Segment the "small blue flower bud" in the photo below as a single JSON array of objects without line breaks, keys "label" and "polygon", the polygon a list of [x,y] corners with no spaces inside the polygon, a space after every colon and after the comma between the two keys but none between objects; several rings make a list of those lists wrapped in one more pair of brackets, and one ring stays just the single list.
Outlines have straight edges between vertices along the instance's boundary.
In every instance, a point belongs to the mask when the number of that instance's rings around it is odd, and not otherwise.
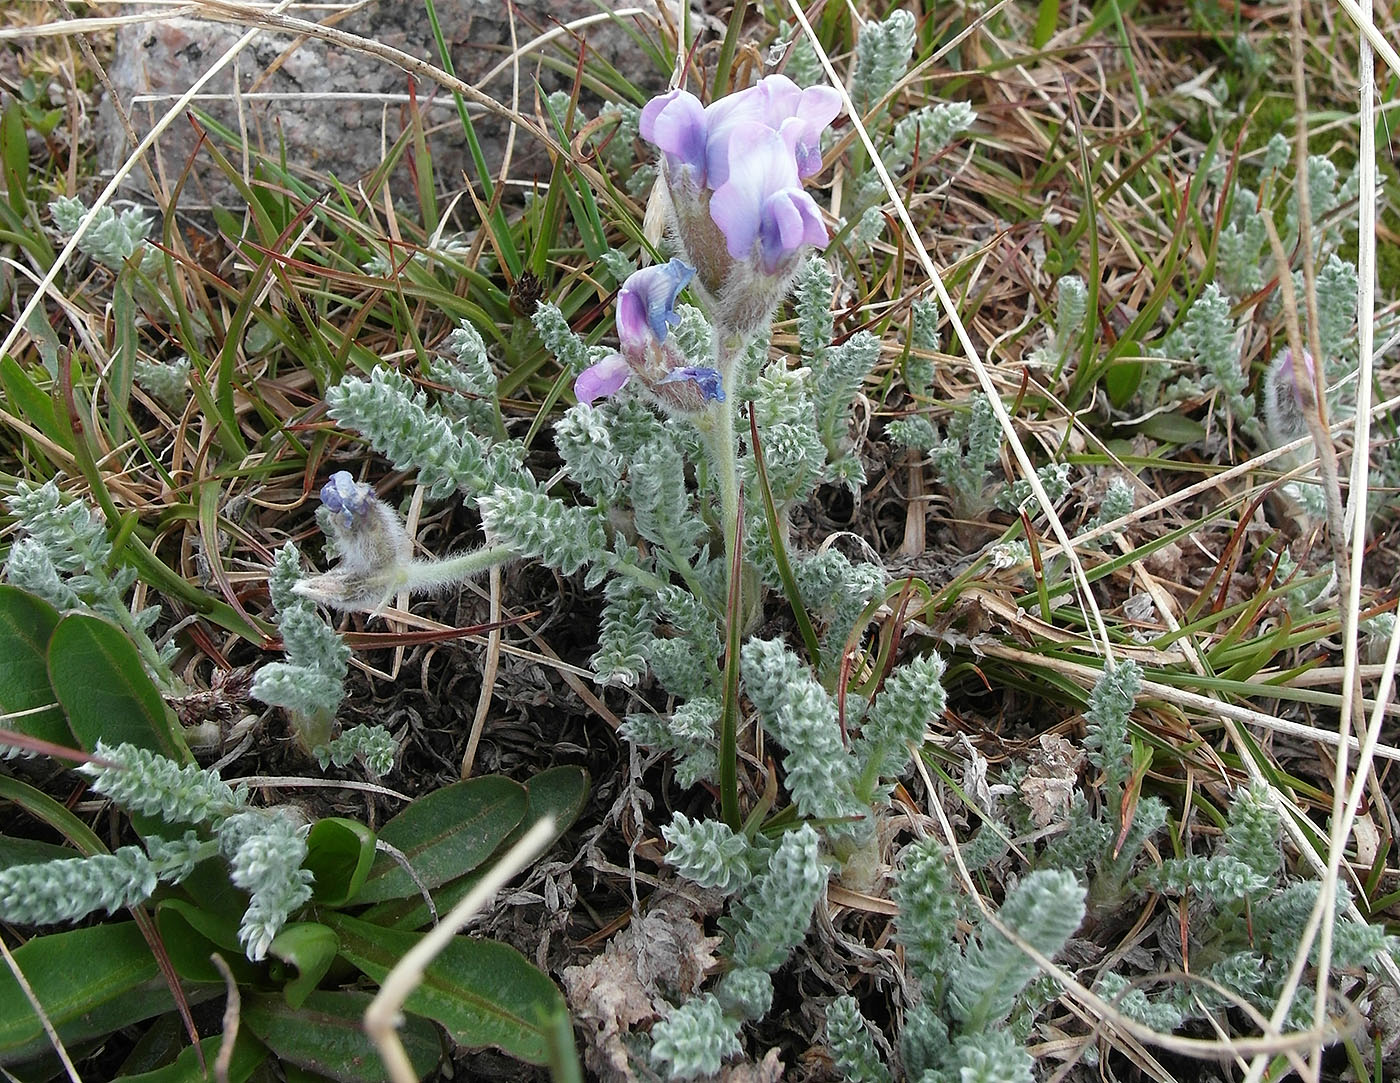
[{"label": "small blue flower bud", "polygon": [[346,471],[339,471],[331,476],[330,480],[321,488],[320,497],[327,510],[338,516],[346,529],[352,528],[357,517],[364,515],[369,506],[371,487],[366,484],[356,483],[352,475]]}]

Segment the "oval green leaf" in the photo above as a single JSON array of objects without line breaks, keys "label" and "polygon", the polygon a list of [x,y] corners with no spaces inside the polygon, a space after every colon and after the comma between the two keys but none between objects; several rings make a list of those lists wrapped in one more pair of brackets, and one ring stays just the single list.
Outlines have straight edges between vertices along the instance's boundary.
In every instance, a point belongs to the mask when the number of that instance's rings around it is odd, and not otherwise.
[{"label": "oval green leaf", "polygon": [[314,873],[313,898],[324,906],[339,907],[353,901],[363,886],[374,861],[376,836],[373,830],[360,822],[344,818],[332,817],[319,820],[312,828],[307,838],[307,856],[302,865]]},{"label": "oval green leaf", "polygon": [[1156,413],[1141,424],[1139,431],[1153,439],[1172,444],[1185,445],[1201,441],[1205,436],[1205,428],[1200,422],[1174,412]]},{"label": "oval green leaf", "polygon": [[[134,922],[120,922],[36,937],[14,951],[14,958],[65,1044],[101,1037],[128,1025],[174,1009],[173,998],[145,940]],[[39,1019],[8,967],[0,969],[0,1064],[10,1064],[51,1048]]]},{"label": "oval green leaf", "polygon": [[[301,1008],[328,970],[338,951],[338,940],[334,931],[324,925],[312,922],[287,924],[270,944],[269,950],[272,956],[295,971],[295,976],[284,983],[283,992],[287,1004],[294,1009]],[[277,964],[273,964],[274,977],[276,977]]]},{"label": "oval green leaf", "polygon": [[[505,850],[545,815],[553,816],[554,833],[542,849],[546,849],[576,821],[586,802],[589,784],[589,773],[580,766],[565,765],[547,769],[526,783],[527,809],[518,826],[498,847],[497,852]],[[374,923],[406,929],[419,929],[433,918],[420,894],[381,902],[361,914],[362,919]],[[479,869],[446,884],[431,893],[439,915],[446,913],[477,884],[484,869]]]},{"label": "oval green leaf", "polygon": [[46,602],[11,585],[0,585],[0,713],[12,716],[4,724],[6,728],[59,745],[69,745],[73,739],[49,678],[47,656],[50,637],[59,621],[59,613]]},{"label": "oval green leaf", "polygon": [[[346,991],[314,991],[300,1009],[290,1010],[279,996],[257,996],[244,999],[242,1021],[281,1061],[345,1083],[382,1083],[388,1077],[383,1063],[362,1027],[363,1014],[372,999],[369,994]],[[441,1046],[437,1033],[428,1021],[409,1015],[398,1033],[419,1079],[432,1070],[440,1058]]]},{"label": "oval green leaf", "polygon": [[238,923],[180,898],[169,898],[161,901],[155,908],[156,923],[167,952],[176,971],[184,980],[202,982],[222,982],[224,977],[209,957],[216,952],[221,955],[239,982],[249,982],[258,976],[259,968],[248,961],[237,938]]},{"label": "oval green leaf", "polygon": [[[177,1057],[173,1063],[153,1071],[118,1077],[116,1083],[207,1083],[213,1077],[202,1069],[194,1047],[186,1047]],[[233,1053],[228,1066],[228,1083],[245,1083],[268,1058],[267,1049],[245,1033],[240,1033],[235,1043]],[[203,1040],[200,1044],[205,1066],[213,1066],[220,1052],[223,1039],[222,1035],[215,1035]]]},{"label": "oval green leaf", "polygon": [[[523,818],[527,804],[525,788],[503,776],[485,776],[446,786],[417,800],[383,826],[378,837],[404,854],[423,885],[430,890],[469,871],[490,856]],[[419,886],[392,856],[380,853],[355,901],[373,902],[419,894]]]},{"label": "oval green leaf", "polygon": [[136,648],[119,628],[102,618],[83,613],[70,613],[62,618],[54,630],[48,646],[48,674],[54,690],[67,715],[72,731],[84,749],[91,751],[99,738],[110,744],[125,742],[160,753],[182,764],[194,761],[163,699],[145,671]]},{"label": "oval green leaf", "polygon": [[[458,1044],[468,1047],[492,1046],[534,1065],[547,1063],[549,1056],[548,1022],[556,1011],[567,1011],[563,996],[551,979],[511,946],[494,941],[457,935],[427,968],[421,983],[405,1002],[405,1009],[428,1017],[443,1025]],[[341,956],[379,983],[397,962],[421,939],[421,934],[381,928],[339,913],[326,916],[341,938]]]},{"label": "oval green leaf", "polygon": [[[1144,370],[1144,363],[1137,361],[1118,361],[1109,365],[1104,373],[1104,384],[1111,402],[1115,407],[1122,408],[1129,403],[1141,383]],[[1141,346],[1134,346],[1130,352],[1140,354]]]}]

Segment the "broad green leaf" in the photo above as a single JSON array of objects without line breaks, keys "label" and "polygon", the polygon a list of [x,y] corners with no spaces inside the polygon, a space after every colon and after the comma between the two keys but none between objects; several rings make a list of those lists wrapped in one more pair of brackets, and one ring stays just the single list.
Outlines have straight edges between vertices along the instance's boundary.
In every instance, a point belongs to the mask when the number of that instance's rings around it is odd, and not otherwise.
[{"label": "broad green leaf", "polygon": [[[517,827],[498,847],[497,852],[504,851],[546,814],[554,817],[555,829],[547,848],[574,823],[584,806],[588,791],[589,779],[587,771],[578,766],[558,766],[541,772],[527,783],[527,811]],[[364,912],[360,917],[369,922],[406,929],[418,929],[428,924],[432,916],[420,894],[384,901]],[[487,865],[447,883],[431,893],[439,915],[444,914],[474,888]]]},{"label": "broad green leaf", "polygon": [[[524,787],[503,776],[486,776],[452,784],[420,798],[384,825],[378,837],[404,854],[424,886],[432,889],[475,868],[491,854],[519,823],[528,805]],[[419,894],[419,887],[392,856],[382,853],[375,862],[355,901],[370,902]]]},{"label": "broad green leaf", "polygon": [[125,742],[160,753],[180,763],[193,762],[185,741],[159,693],[142,666],[137,649],[119,628],[102,618],[83,613],[71,613],[61,618],[49,642],[48,669],[51,683],[68,716],[70,726],[82,747],[90,751],[99,738],[110,744]]},{"label": "broad green leaf", "polygon": [[[274,980],[285,980],[283,994],[288,1006],[294,1009],[300,1008],[328,971],[338,951],[338,942],[335,932],[324,925],[312,922],[287,924],[271,943],[269,950],[275,961],[270,966]],[[291,968],[295,976],[285,975],[286,968]]]},{"label": "broad green leaf", "polygon": [[[364,993],[344,991],[321,991],[312,993],[300,1009],[290,1010],[279,996],[260,995],[244,999],[242,1022],[282,1061],[344,1083],[382,1083],[387,1077],[385,1067],[363,1028],[362,1019],[372,997]],[[436,1066],[442,1050],[436,1031],[427,1020],[409,1015],[398,1033],[417,1075],[422,1078]]]},{"label": "broad green leaf", "polygon": [[80,856],[73,850],[63,846],[31,839],[0,835],[0,868],[9,868],[13,866],[46,862],[52,860],[65,860]]},{"label": "broad green leaf", "polygon": [[554,818],[554,832],[541,851],[546,849],[574,824],[583,809],[587,799],[590,779],[586,769],[575,765],[561,765],[541,771],[526,783],[527,809],[519,825],[502,843],[500,849],[505,849],[512,845],[546,815]]},{"label": "broad green leaf", "polygon": [[[153,1071],[118,1077],[116,1083],[208,1083],[214,1079],[213,1067],[220,1052],[223,1036],[215,1035],[201,1041],[200,1046],[208,1073],[202,1071],[194,1047],[186,1047],[171,1064]],[[268,1049],[244,1032],[240,1032],[235,1043],[233,1053],[228,1066],[228,1083],[245,1083],[268,1058]]]},{"label": "broad green leaf", "polygon": [[[1141,361],[1124,361],[1112,362],[1105,371],[1103,381],[1111,403],[1116,407],[1122,408],[1129,402],[1141,383],[1144,366]],[[1139,347],[1131,352],[1140,353]]]},{"label": "broad green leaf", "polygon": [[[549,1061],[548,1023],[554,1012],[566,1010],[563,997],[551,979],[508,944],[458,935],[427,969],[421,984],[406,1000],[405,1009],[432,1018],[444,1026],[458,1044],[468,1047],[494,1046],[519,1059],[539,1065]],[[388,972],[421,938],[422,934],[386,929],[337,913],[325,918],[341,937],[341,955],[375,981],[383,981]]]},{"label": "broad green leaf", "polygon": [[222,956],[239,982],[252,981],[260,969],[248,961],[238,940],[238,922],[182,899],[170,898],[161,901],[155,908],[156,923],[167,952],[177,973],[185,980],[204,982],[220,982],[225,979],[209,957],[217,951]]},{"label": "broad green leaf", "polygon": [[47,664],[47,653],[50,637],[59,620],[58,612],[46,602],[6,583],[0,586],[0,713],[12,716],[2,723],[6,728],[59,745],[70,745],[73,739],[49,679]]},{"label": "broad green leaf", "polygon": [[1176,412],[1156,413],[1141,424],[1139,431],[1153,439],[1175,444],[1184,445],[1194,443],[1204,438],[1206,430],[1201,423]]},{"label": "broad green leaf", "polygon": [[[35,937],[13,952],[16,962],[65,1044],[103,1036],[128,1025],[174,1009],[173,997],[141,932],[133,922],[121,922]],[[47,1050],[50,1045],[37,1015],[9,969],[0,967],[0,1064],[9,1064]]]},{"label": "broad green leaf", "polygon": [[307,856],[302,865],[314,874],[313,897],[316,902],[333,907],[339,907],[353,901],[365,882],[375,857],[376,836],[372,829],[357,821],[335,817],[318,820],[307,837]]},{"label": "broad green leaf", "polygon": [[11,96],[0,115],[0,177],[7,191],[10,204],[18,216],[24,216],[27,206],[25,190],[28,181],[30,158],[22,102]]}]

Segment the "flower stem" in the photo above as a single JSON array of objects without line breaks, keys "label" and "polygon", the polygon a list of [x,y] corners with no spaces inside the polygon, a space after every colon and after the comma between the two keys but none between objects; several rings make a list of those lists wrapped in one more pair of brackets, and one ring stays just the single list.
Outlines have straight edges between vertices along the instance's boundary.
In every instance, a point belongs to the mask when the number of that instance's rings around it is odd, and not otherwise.
[{"label": "flower stem", "polygon": [[436,560],[412,561],[403,570],[403,586],[414,592],[425,591],[458,583],[514,559],[517,555],[506,546],[492,546],[453,557]]},{"label": "flower stem", "polygon": [[720,733],[719,764],[722,819],[735,831],[741,826],[738,792],[737,724],[738,720],[738,646],[744,618],[741,593],[742,565],[740,550],[741,507],[735,443],[734,397],[729,395],[708,415],[710,423],[701,429],[713,472],[719,486],[726,563],[729,573],[727,617],[727,645]]}]

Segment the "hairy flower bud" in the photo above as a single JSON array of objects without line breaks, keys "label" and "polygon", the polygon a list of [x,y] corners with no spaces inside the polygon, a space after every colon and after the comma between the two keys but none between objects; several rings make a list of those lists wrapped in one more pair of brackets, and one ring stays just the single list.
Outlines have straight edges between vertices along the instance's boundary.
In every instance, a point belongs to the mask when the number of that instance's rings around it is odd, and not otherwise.
[{"label": "hairy flower bud", "polygon": [[397,512],[373,495],[371,485],[355,482],[351,474],[340,470],[321,489],[321,499],[327,511],[330,530],[340,554],[340,562],[328,573],[301,581],[293,588],[297,593],[321,603],[346,610],[371,609],[383,604],[406,582],[407,569],[412,557],[412,543]]}]

